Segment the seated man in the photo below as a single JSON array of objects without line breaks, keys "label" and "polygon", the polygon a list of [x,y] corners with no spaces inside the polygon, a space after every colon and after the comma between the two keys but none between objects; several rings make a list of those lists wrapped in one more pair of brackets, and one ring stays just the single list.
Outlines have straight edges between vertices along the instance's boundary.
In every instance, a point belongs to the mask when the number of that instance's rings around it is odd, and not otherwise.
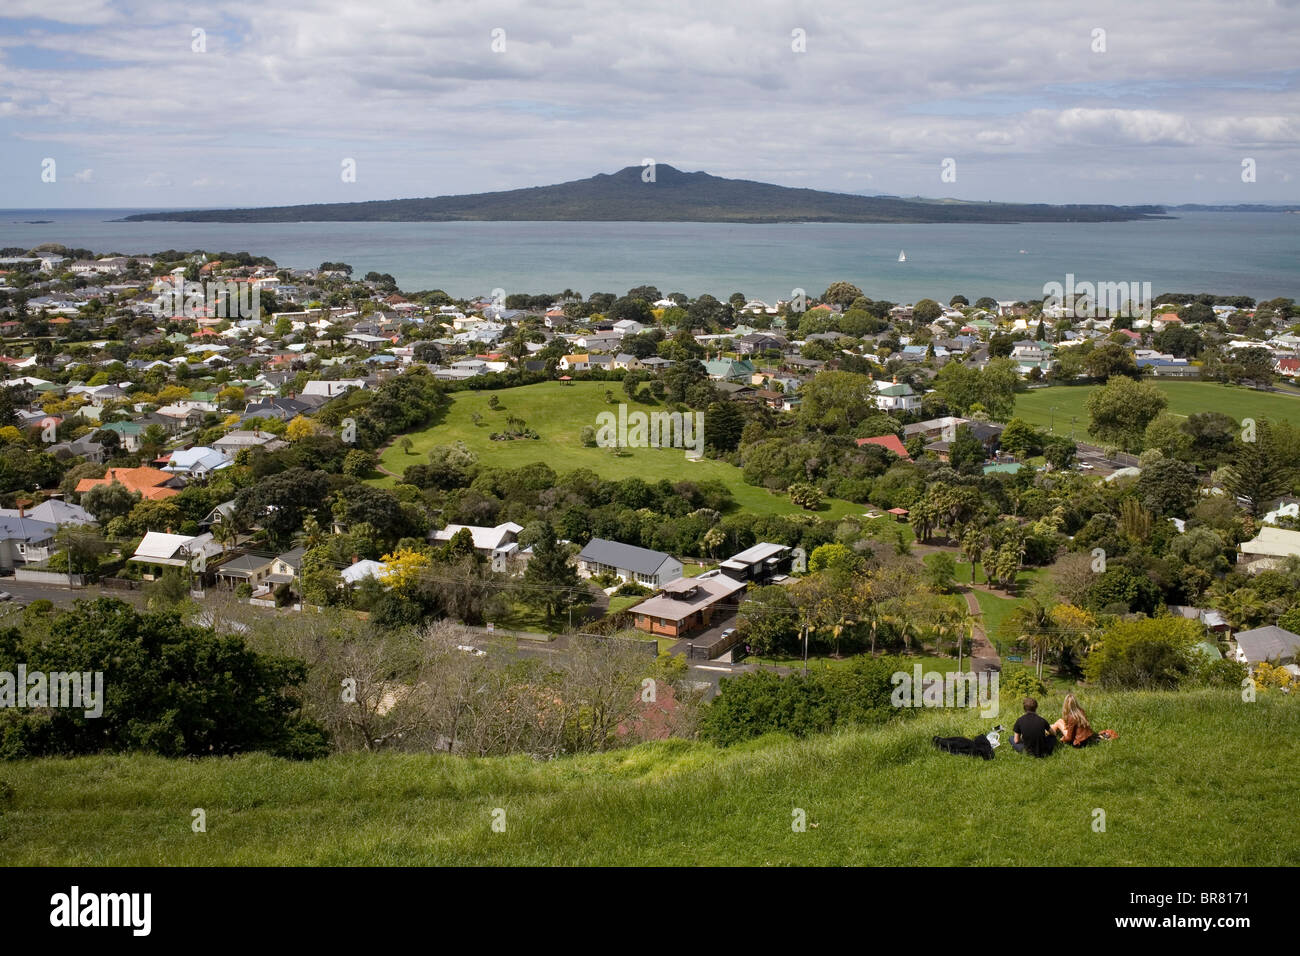
[{"label": "seated man", "polygon": [[1035,757],[1044,757],[1050,755],[1053,751],[1056,739],[1048,723],[1037,714],[1037,700],[1027,696],[1023,701],[1024,714],[1013,724],[1013,749],[1018,752],[1025,753]]}]

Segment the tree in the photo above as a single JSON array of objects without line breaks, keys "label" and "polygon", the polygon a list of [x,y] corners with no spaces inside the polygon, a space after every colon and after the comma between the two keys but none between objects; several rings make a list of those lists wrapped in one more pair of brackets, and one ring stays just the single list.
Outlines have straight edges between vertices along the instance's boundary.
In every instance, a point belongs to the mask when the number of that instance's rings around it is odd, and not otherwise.
[{"label": "tree", "polygon": [[829,543],[816,547],[809,556],[808,566],[809,572],[814,573],[829,569],[845,572],[852,572],[858,570],[862,564],[862,560],[858,555],[845,545],[837,543]]},{"label": "tree", "polygon": [[949,462],[956,472],[973,474],[979,472],[987,456],[986,447],[967,424],[957,427],[956,435],[949,447]]},{"label": "tree", "polygon": [[836,281],[829,286],[822,295],[821,300],[832,305],[838,305],[846,309],[856,300],[863,297],[862,291],[856,286],[846,281]]},{"label": "tree", "polygon": [[952,591],[956,573],[956,562],[950,554],[943,552],[939,552],[928,556],[924,560],[927,583],[937,592],[946,594]]},{"label": "tree", "polygon": [[1077,449],[1076,443],[1065,437],[1051,437],[1044,442],[1043,451],[1045,459],[1052,468],[1059,470],[1069,467],[1075,456]]},{"label": "tree", "polygon": [[285,434],[287,439],[295,442],[318,434],[320,430],[316,423],[300,414],[294,417],[287,425]]},{"label": "tree", "polygon": [[1186,518],[1196,501],[1200,483],[1191,464],[1172,458],[1161,458],[1145,466],[1138,478],[1135,489],[1144,507],[1157,517]]},{"label": "tree", "polygon": [[558,542],[553,526],[548,522],[540,529],[524,574],[524,600],[532,606],[542,609],[549,621],[577,606],[585,605],[591,601],[591,594],[570,563],[569,549]]},{"label": "tree", "polygon": [[788,487],[791,502],[806,510],[817,510],[822,502],[822,493],[816,486],[805,482],[795,482]]},{"label": "tree", "polygon": [[1019,418],[1012,418],[1005,427],[1000,439],[1000,447],[1008,453],[1018,458],[1027,458],[1039,453],[1042,449],[1043,437],[1031,425]]},{"label": "tree", "polygon": [[913,310],[913,318],[917,323],[928,324],[939,318],[943,313],[943,309],[935,300],[924,298],[915,303]]},{"label": "tree", "polygon": [[1151,383],[1138,381],[1122,376],[1111,379],[1088,397],[1086,404],[1090,417],[1090,431],[1100,441],[1129,452],[1141,451],[1146,428],[1167,406],[1168,400],[1158,387]]},{"label": "tree", "polygon": [[1103,686],[1145,689],[1174,689],[1192,670],[1192,649],[1202,638],[1202,627],[1197,621],[1171,616],[1116,623],[1108,627],[1084,665],[1086,678]]},{"label": "tree", "polygon": [[60,614],[51,624],[50,640],[25,640],[14,630],[0,636],[0,670],[14,672],[22,661],[33,671],[104,673],[109,703],[98,717],[86,718],[82,709],[62,707],[31,713],[3,711],[0,757],[143,752],[170,757],[223,756],[260,750],[283,757],[316,757],[328,751],[326,733],[304,717],[298,692],[308,677],[303,661],[262,655],[250,650],[242,638],[185,623],[177,612],[141,613],[121,601],[102,598],[78,602],[75,612]]},{"label": "tree", "polygon": [[794,604],[789,590],[781,586],[773,585],[751,589],[740,605],[736,626],[753,653],[762,655],[792,653],[798,650],[799,613]]},{"label": "tree", "polygon": [[141,493],[129,489],[115,480],[107,484],[97,485],[81,494],[81,505],[94,516],[101,525],[105,525],[114,518],[127,516],[141,499]]},{"label": "tree", "polygon": [[1245,500],[1250,515],[1257,516],[1266,511],[1274,499],[1288,490],[1294,478],[1296,464],[1284,460],[1277,445],[1273,427],[1266,421],[1260,421],[1256,425],[1252,441],[1237,440],[1231,464],[1225,468],[1224,487],[1236,497]]},{"label": "tree", "polygon": [[870,376],[851,372],[827,371],[814,376],[801,390],[800,418],[811,427],[827,432],[849,431],[877,411],[876,399]]},{"label": "tree", "polygon": [[1141,373],[1132,355],[1128,350],[1116,343],[1108,343],[1095,348],[1086,356],[1085,365],[1088,372],[1093,378],[1104,381],[1116,376],[1125,376],[1136,379],[1140,377]]}]

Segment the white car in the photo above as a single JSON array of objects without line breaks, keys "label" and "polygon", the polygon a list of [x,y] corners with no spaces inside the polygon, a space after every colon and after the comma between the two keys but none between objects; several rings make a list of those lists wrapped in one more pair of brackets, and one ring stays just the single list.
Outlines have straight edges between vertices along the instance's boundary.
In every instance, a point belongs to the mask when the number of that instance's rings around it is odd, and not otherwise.
[{"label": "white car", "polygon": [[0,602],[13,600],[13,595],[6,591],[0,591]]},{"label": "white car", "polygon": [[1092,464],[1085,462],[1079,463],[1079,468],[1083,470],[1093,470],[1094,466]]},{"label": "white car", "polygon": [[478,656],[486,656],[486,652],[471,645],[457,645],[455,649]]}]

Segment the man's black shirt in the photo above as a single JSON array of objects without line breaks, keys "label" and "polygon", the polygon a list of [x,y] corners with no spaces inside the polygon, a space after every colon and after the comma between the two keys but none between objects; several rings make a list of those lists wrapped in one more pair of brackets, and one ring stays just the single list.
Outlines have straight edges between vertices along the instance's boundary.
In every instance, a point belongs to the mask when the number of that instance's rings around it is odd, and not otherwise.
[{"label": "man's black shirt", "polygon": [[1025,713],[1013,725],[1013,733],[1018,734],[1026,752],[1036,757],[1045,756],[1051,754],[1055,740],[1051,733],[1049,723],[1036,713]]}]

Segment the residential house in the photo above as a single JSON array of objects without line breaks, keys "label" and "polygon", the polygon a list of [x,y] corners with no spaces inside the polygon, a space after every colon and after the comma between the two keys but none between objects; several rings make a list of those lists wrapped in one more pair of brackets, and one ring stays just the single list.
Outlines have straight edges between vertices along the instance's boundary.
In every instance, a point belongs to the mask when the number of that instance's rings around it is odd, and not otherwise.
[{"label": "residential house", "polygon": [[119,483],[130,491],[139,492],[145,500],[160,500],[177,495],[184,486],[184,481],[178,476],[152,467],[140,467],[136,468],[109,468],[103,478],[82,478],[74,490],[80,495],[97,486]]},{"label": "residential house", "polygon": [[194,536],[157,532],[148,532],[141,541],[135,553],[127,560],[147,565],[151,570],[142,576],[151,581],[164,567],[193,568],[195,559],[201,557],[205,562],[221,555],[221,546],[216,543],[210,533]]},{"label": "residential house", "polygon": [[1287,530],[1271,526],[1262,526],[1254,539],[1242,542],[1239,546],[1238,564],[1243,565],[1247,573],[1253,574],[1266,569],[1276,569],[1289,556],[1300,556],[1300,531]]},{"label": "residential house", "polygon": [[296,585],[301,573],[303,557],[306,550],[302,545],[275,557],[266,578],[267,583],[273,585],[285,584]]},{"label": "residential house", "polygon": [[793,549],[788,546],[766,542],[759,542],[753,546],[728,558],[719,565],[720,570],[728,577],[749,584],[767,584],[786,575],[790,571],[793,558]]},{"label": "residential house", "polygon": [[54,547],[57,528],[55,523],[25,515],[20,507],[15,514],[0,515],[0,567],[9,568],[30,563],[37,563],[48,559]]},{"label": "residential house", "polygon": [[217,566],[214,570],[218,583],[233,589],[242,583],[247,583],[256,591],[267,583],[274,559],[269,557],[252,554],[243,554],[235,557]]},{"label": "residential house", "polygon": [[1234,655],[1238,662],[1252,666],[1265,662],[1277,665],[1294,664],[1300,649],[1300,636],[1275,624],[1238,632],[1233,636],[1236,647]]},{"label": "residential house", "polygon": [[161,470],[174,474],[178,474],[193,478],[203,478],[215,471],[231,467],[232,461],[216,449],[203,446],[197,446],[187,449],[173,452],[168,463]]},{"label": "residential house", "polygon": [[703,363],[709,378],[716,381],[748,382],[755,373],[755,368],[749,360],[741,360],[721,359],[708,361]]},{"label": "residential house", "polygon": [[893,433],[884,435],[857,439],[856,444],[860,447],[867,445],[875,445],[883,448],[892,453],[901,459],[911,461],[910,456],[900,439]]},{"label": "residential house", "polygon": [[468,531],[472,539],[474,550],[485,557],[495,558],[499,555],[505,556],[517,550],[516,543],[519,532],[523,530],[522,526],[513,522],[506,522],[493,527],[449,524],[445,528],[430,532],[429,539],[438,544],[448,544],[462,530]]},{"label": "residential house", "polygon": [[921,410],[921,396],[914,391],[911,386],[905,383],[891,382],[873,381],[877,407],[883,410],[908,414],[915,414]]},{"label": "residential house", "polygon": [[279,439],[273,434],[268,432],[240,430],[231,432],[214,442],[211,446],[227,457],[233,460],[240,451],[246,448],[255,449],[259,448],[268,451],[273,451],[286,446],[287,442]]},{"label": "residential house", "polygon": [[652,587],[661,587],[664,583],[681,577],[683,572],[681,562],[666,553],[600,538],[592,538],[577,556],[578,572],[585,577],[607,574]]},{"label": "residential house", "polygon": [[635,627],[650,634],[679,638],[692,632],[708,628],[719,618],[725,618],[735,613],[747,584],[719,572],[709,572],[696,578],[679,578],[662,584],[658,593],[629,609]]}]

